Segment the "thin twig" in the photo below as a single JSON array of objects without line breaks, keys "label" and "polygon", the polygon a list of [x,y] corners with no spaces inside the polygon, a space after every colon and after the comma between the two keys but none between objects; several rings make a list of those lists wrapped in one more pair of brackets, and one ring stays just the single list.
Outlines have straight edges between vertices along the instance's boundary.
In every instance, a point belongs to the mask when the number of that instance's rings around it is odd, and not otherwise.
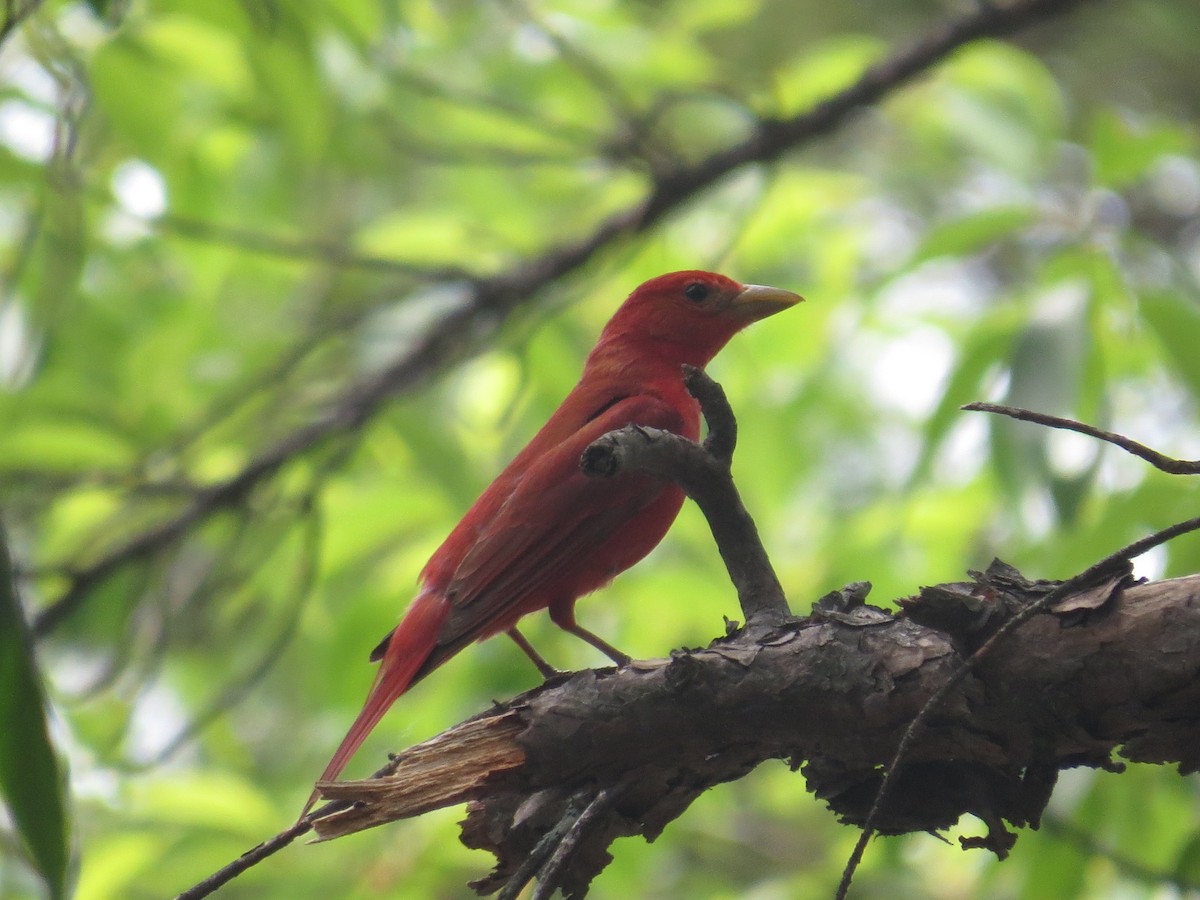
[{"label": "thin twig", "polygon": [[624,782],[613,787],[601,789],[577,818],[555,849],[551,857],[541,871],[538,884],[529,900],[550,900],[554,892],[559,886],[562,875],[566,872],[569,861],[581,842],[585,839],[593,825],[618,802],[628,788],[629,782]]},{"label": "thin twig", "polygon": [[573,813],[580,795],[576,794],[567,805],[567,812],[541,838],[506,883],[497,895],[497,900],[515,900],[524,888],[535,876],[578,820],[579,814]]},{"label": "thin twig", "polygon": [[[341,811],[350,807],[352,803],[338,800],[330,802],[306,814],[288,828],[254,847],[192,887],[177,895],[176,900],[199,900],[210,895],[245,871],[289,845],[297,838],[311,831],[315,820]],[[389,762],[376,771],[370,778],[381,778],[394,773],[399,760],[394,756]]]},{"label": "thin twig", "polygon": [[860,862],[901,767],[928,720],[949,694],[1000,643],[1033,617],[1051,607],[1065,596],[1096,581],[1101,576],[1155,547],[1184,534],[1200,529],[1200,516],[1173,525],[1132,543],[1105,557],[1082,572],[1063,582],[1040,599],[1024,608],[993,633],[970,657],[963,661],[947,680],[928,700],[907,727],[892,758],[881,779],[873,803],[864,823],[862,832],[847,862],[834,900],[844,900],[854,874]]},{"label": "thin twig", "polygon": [[1059,429],[1069,430],[1113,444],[1142,459],[1162,471],[1172,474],[1200,474],[1200,460],[1183,460],[1167,456],[1125,436],[1074,420],[1011,406],[981,401],[977,401],[961,406],[962,410],[987,412]]},{"label": "thin twig", "polygon": [[210,895],[243,872],[292,843],[297,838],[312,830],[311,818],[323,810],[318,811],[305,817],[273,837],[261,843],[194,886],[179,894],[174,900],[199,900]]}]

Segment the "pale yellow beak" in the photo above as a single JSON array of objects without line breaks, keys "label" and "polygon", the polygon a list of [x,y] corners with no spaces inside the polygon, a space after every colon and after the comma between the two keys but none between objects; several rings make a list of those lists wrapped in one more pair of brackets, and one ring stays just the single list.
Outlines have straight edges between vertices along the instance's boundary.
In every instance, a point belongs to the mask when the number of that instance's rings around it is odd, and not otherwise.
[{"label": "pale yellow beak", "polygon": [[769,316],[802,302],[804,298],[796,293],[782,289],[763,285],[748,284],[743,286],[741,292],[734,297],[730,306],[749,321],[755,321]]}]

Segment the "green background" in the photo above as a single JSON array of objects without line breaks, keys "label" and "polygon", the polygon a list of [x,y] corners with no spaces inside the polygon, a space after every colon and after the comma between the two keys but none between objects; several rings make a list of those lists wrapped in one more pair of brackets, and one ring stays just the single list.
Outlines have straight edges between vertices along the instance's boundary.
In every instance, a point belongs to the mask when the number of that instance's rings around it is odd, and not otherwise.
[{"label": "green background", "polygon": [[[956,408],[973,399],[1001,400],[1110,427],[1176,456],[1197,457],[1200,386],[1200,9],[1193,1],[1092,3],[1010,41],[977,41],[885,99],[769,166],[741,166],[645,232],[608,241],[590,260],[507,309],[463,311],[466,278],[519,270],[645,198],[655,176],[747,138],[759,117],[789,117],[847,86],[868,66],[970,8],[914,0],[836,4],[798,0],[467,2],[98,1],[40,3],[0,45],[0,504],[23,607],[0,591],[0,779],[14,815],[0,834],[0,897],[40,897],[49,884],[82,899],[170,897],[290,823],[361,702],[373,672],[365,657],[407,603],[422,564],[467,506],[568,391],[598,330],[623,296],[646,276],[694,266],[802,292],[809,302],[740,335],[709,369],[728,391],[742,427],[734,474],[797,613],[847,581],[872,580],[878,604],[1004,558],[1032,577],[1066,577],[1134,538],[1196,513],[1194,485],[1078,436],[1001,423]],[[1040,833],[1023,832],[1007,863],[921,835],[875,840],[854,888],[860,898],[1174,897],[1200,882],[1197,782],[1168,770],[1138,766],[1123,775],[1065,772]],[[857,832],[840,826],[781,761],[707,794],[654,844],[622,839],[594,897],[784,898],[829,896]],[[321,846],[295,845],[231,884],[220,897],[460,897],[491,860],[458,844],[455,809]],[[701,516],[689,505],[655,554],[579,609],[582,622],[637,657],[708,643],[739,610]],[[348,774],[535,683],[535,672],[507,641],[472,647],[396,705]],[[313,423],[433,332],[442,336],[366,422],[330,434],[219,505],[208,491]],[[526,633],[561,668],[603,665],[597,653],[534,616]],[[1200,540],[1190,536],[1138,562],[1152,578],[1200,570]],[[54,712],[43,723],[39,678]],[[65,783],[67,828],[55,811]]]}]

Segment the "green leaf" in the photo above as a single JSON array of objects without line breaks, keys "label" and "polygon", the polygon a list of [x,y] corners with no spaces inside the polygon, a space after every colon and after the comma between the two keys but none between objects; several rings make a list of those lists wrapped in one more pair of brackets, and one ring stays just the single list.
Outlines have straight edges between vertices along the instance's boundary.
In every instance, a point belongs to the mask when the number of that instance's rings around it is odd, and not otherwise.
[{"label": "green leaf", "polygon": [[773,86],[776,101],[786,114],[801,110],[854,82],[870,64],[876,61],[883,51],[883,46],[877,39],[860,35],[850,35],[828,40],[817,46],[775,74]]},{"label": "green leaf", "polygon": [[964,256],[986,249],[997,241],[1015,234],[1035,220],[1034,211],[1026,207],[1013,206],[986,209],[939,225],[929,231],[916,254],[914,263],[941,256]]},{"label": "green leaf", "polygon": [[1002,315],[974,331],[965,341],[957,362],[950,374],[938,406],[929,417],[924,431],[922,450],[908,483],[911,489],[928,478],[937,453],[954,425],[967,416],[981,414],[961,412],[960,406],[974,400],[985,399],[982,386],[986,373],[1009,352],[1018,323],[1013,317]]},{"label": "green leaf", "polygon": [[1176,860],[1173,875],[1181,883],[1193,884],[1200,883],[1200,835],[1195,835],[1188,840]]},{"label": "green leaf", "polygon": [[1200,398],[1200,361],[1195,350],[1200,346],[1200,310],[1191,299],[1168,293],[1157,293],[1144,296],[1139,307],[1143,319],[1154,332],[1163,346],[1178,375],[1185,381],[1194,397]]},{"label": "green leaf", "polygon": [[1135,121],[1113,110],[1105,110],[1094,116],[1089,143],[1095,164],[1095,176],[1098,184],[1114,188],[1124,187],[1144,177],[1153,164],[1165,155],[1186,152],[1193,140],[1185,129],[1166,121]]},{"label": "green leaf", "polygon": [[0,532],[0,683],[5,687],[0,693],[0,721],[5,725],[0,731],[0,788],[18,832],[47,885],[50,898],[64,897],[68,856],[65,805],[58,762],[48,735],[45,699],[33,654],[32,641],[16,596],[6,541]]}]

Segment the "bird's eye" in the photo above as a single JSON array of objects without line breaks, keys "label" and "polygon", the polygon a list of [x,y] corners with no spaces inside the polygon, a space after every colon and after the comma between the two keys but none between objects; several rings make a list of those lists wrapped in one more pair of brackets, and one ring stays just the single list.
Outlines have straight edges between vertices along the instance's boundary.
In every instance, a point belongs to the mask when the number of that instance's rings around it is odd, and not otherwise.
[{"label": "bird's eye", "polygon": [[708,286],[699,282],[694,282],[689,284],[684,288],[683,293],[686,298],[694,302],[701,302],[708,297],[710,290]]}]

